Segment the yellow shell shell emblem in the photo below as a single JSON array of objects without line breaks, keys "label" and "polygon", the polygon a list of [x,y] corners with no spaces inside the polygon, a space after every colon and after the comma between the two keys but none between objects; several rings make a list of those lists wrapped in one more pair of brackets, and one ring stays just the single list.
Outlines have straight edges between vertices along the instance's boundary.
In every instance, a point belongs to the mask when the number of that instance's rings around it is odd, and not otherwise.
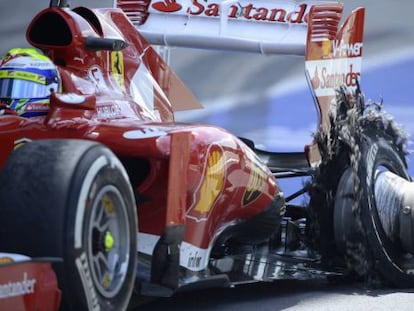
[{"label": "yellow shell shell emblem", "polygon": [[216,150],[209,154],[207,164],[206,175],[200,188],[200,197],[199,201],[195,207],[194,210],[200,213],[207,213],[212,208],[215,201],[223,188],[224,182],[224,161],[222,151]]}]

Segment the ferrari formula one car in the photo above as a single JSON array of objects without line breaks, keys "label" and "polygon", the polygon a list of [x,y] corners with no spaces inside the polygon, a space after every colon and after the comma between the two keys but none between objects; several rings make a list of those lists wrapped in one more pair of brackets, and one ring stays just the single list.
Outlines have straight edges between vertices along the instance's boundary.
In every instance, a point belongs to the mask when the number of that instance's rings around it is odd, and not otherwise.
[{"label": "ferrari formula one car", "polygon": [[[51,93],[47,113],[37,115],[45,106],[36,103],[25,108],[36,115],[28,118],[18,112],[14,96],[2,96],[0,123],[0,250],[29,256],[61,258],[54,266],[62,294],[62,308],[69,310],[125,310],[134,295],[168,296],[183,289],[219,286],[231,286],[247,282],[328,277],[378,281],[406,287],[414,286],[414,233],[413,190],[405,159],[406,139],[393,122],[382,114],[379,105],[365,105],[359,86],[363,45],[364,8],[358,8],[339,26],[344,6],[336,1],[203,1],[117,0],[117,8],[91,9],[84,7],[70,8],[65,1],[52,0],[49,7],[34,17],[27,30],[27,42],[48,56],[58,68],[61,87]],[[239,138],[218,127],[174,122],[175,111],[202,107],[151,44],[234,50],[271,54],[293,54],[305,56],[306,74],[320,119],[317,131],[303,152],[279,153],[259,149],[248,138]],[[0,76],[1,90],[13,95],[12,82],[21,81],[19,91],[26,82],[46,85],[48,80],[28,65],[3,71]],[[303,188],[287,195],[279,188],[280,179],[300,176],[308,178]],[[310,199],[303,206],[292,202],[305,192]],[[32,293],[40,295],[36,282]]]}]

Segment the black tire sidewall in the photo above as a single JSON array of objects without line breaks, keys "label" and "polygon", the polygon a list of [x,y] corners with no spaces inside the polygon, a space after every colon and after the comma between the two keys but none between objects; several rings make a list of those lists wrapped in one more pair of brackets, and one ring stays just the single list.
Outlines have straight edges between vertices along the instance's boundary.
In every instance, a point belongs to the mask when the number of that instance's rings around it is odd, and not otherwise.
[{"label": "black tire sidewall", "polygon": [[[74,285],[70,290],[78,295],[83,306],[89,304],[89,309],[95,310],[96,305],[100,306],[102,310],[125,310],[128,304],[128,299],[132,292],[135,279],[136,259],[136,234],[137,230],[136,213],[130,208],[126,211],[129,222],[130,255],[128,269],[126,273],[126,278],[118,294],[112,298],[106,298],[100,295],[93,285],[90,264],[88,260],[85,260],[86,246],[88,245],[87,228],[91,218],[91,206],[94,193],[98,193],[101,188],[109,183],[115,186],[121,193],[127,207],[135,205],[130,186],[126,178],[122,172],[122,168],[120,163],[112,153],[105,149],[95,148],[88,151],[83,157],[77,168],[72,180],[66,218],[67,220],[66,226],[68,233],[66,242],[67,244],[65,258],[69,258],[70,266],[66,266],[65,271],[67,272],[66,277],[72,285],[82,284],[83,288]],[[84,179],[97,162],[104,159],[108,162],[93,173],[94,179],[89,182]],[[78,211],[77,206],[83,205],[78,201],[83,199],[76,195],[81,193],[86,190],[87,194],[87,201],[84,212]],[[82,244],[79,248],[74,245],[76,230],[82,230]],[[77,223],[77,214],[83,214],[83,219],[82,223]],[[74,233],[69,231],[73,229]]]},{"label": "black tire sidewall", "polygon": [[414,275],[410,275],[399,268],[398,258],[401,256],[402,252],[386,235],[382,227],[377,211],[375,195],[375,177],[376,169],[381,166],[385,167],[390,171],[405,179],[410,180],[403,155],[389,142],[383,137],[379,137],[376,133],[368,132],[362,135],[360,144],[361,156],[358,172],[361,192],[360,215],[370,253],[374,257],[369,260],[374,266],[375,271],[379,273],[388,281],[395,286],[401,287],[414,286]]}]

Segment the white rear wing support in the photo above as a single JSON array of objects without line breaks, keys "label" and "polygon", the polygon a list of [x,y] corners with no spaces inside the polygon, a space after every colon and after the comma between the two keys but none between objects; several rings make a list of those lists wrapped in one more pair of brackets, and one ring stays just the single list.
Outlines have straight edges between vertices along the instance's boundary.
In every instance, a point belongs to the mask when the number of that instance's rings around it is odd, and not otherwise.
[{"label": "white rear wing support", "polygon": [[302,1],[292,0],[152,0],[115,0],[115,5],[123,10],[149,43],[155,45],[189,47],[196,48],[241,51],[265,54],[278,54],[305,55],[308,17],[310,9],[315,4],[337,5],[339,1],[317,0]]}]

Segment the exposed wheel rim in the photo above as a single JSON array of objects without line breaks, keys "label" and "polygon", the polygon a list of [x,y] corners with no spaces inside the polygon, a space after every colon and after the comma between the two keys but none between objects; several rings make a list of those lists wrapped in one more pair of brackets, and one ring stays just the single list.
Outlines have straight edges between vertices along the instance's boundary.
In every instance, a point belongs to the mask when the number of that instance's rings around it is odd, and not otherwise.
[{"label": "exposed wheel rim", "polygon": [[[400,206],[400,198],[398,194],[392,195],[388,200],[386,208],[390,209],[385,213],[381,211],[381,196],[383,191],[393,191],[392,187],[396,187],[396,191],[399,190],[397,184],[385,189],[378,184],[378,178],[375,178],[372,185],[373,201],[370,205],[372,223],[373,223],[375,230],[375,234],[388,261],[399,271],[404,274],[414,274],[414,256],[402,248],[400,241],[398,241],[397,232],[394,231],[399,228],[393,228],[393,222],[396,223],[399,213],[398,207]],[[390,167],[388,162],[384,161],[377,164],[376,168],[374,170],[376,176],[385,172],[394,174],[398,176],[404,176],[404,172],[398,172],[398,169]],[[391,209],[393,205],[395,209]]]},{"label": "exposed wheel rim", "polygon": [[97,291],[103,296],[107,298],[111,298],[117,295],[121,289],[126,277],[128,266],[130,250],[130,244],[128,218],[126,205],[119,190],[112,185],[106,185],[99,190],[91,206],[91,214],[87,230],[88,238],[88,242],[87,255],[91,269],[92,278]]}]

